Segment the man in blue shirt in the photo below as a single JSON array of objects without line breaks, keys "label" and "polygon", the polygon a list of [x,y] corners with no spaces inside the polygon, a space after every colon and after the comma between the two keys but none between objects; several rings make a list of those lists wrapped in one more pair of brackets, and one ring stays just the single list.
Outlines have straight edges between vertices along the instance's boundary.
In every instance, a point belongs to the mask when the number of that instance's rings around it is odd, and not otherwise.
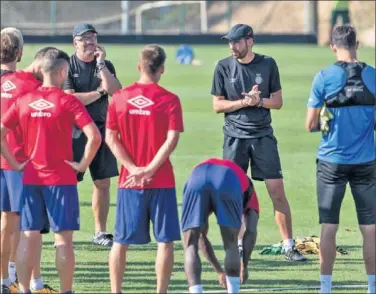
[{"label": "man in blue shirt", "polygon": [[347,183],[350,185],[356,208],[358,220],[363,238],[363,251],[366,270],[368,277],[368,293],[375,293],[375,254],[376,187],[375,138],[374,132],[375,122],[375,69],[358,60],[356,54],[358,46],[355,29],[348,24],[334,28],[331,38],[331,49],[337,57],[337,63],[322,70],[314,78],[311,94],[308,103],[306,126],[309,132],[321,130],[323,133],[317,156],[317,187],[319,218],[322,225],[320,251],[321,274],[320,278],[321,286],[320,293],[330,293],[333,267],[336,255],[336,234],[338,227],[341,203],[344,197]]}]

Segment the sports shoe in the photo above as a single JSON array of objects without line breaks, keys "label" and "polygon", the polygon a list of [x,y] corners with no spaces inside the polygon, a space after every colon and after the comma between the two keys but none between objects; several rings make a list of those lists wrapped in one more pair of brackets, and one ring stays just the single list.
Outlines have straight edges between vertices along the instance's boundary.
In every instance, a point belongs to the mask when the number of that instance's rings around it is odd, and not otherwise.
[{"label": "sports shoe", "polygon": [[7,294],[11,293],[8,287],[3,284],[1,286],[1,293],[6,294]]},{"label": "sports shoe", "polygon": [[60,292],[54,289],[47,284],[44,284],[43,288],[38,290],[34,289],[31,286],[30,289],[33,294],[34,293],[60,293]]},{"label": "sports shoe", "polygon": [[112,234],[96,233],[98,234],[94,234],[93,237],[92,243],[95,245],[110,247],[112,247],[113,243],[113,236]]},{"label": "sports shoe", "polygon": [[1,293],[7,294],[10,293],[19,293],[19,290],[15,283],[13,283],[8,287],[2,284],[1,287]]},{"label": "sports shoe", "polygon": [[296,248],[294,245],[293,247],[287,250],[284,250],[285,259],[291,261],[305,261],[308,259],[302,255]]}]

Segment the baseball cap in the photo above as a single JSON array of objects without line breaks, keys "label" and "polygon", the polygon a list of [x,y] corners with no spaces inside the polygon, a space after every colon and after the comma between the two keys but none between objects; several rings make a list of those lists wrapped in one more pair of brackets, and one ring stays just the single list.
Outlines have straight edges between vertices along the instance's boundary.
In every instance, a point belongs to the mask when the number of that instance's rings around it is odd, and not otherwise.
[{"label": "baseball cap", "polygon": [[85,33],[86,32],[91,31],[95,33],[97,33],[97,32],[94,27],[90,24],[84,23],[80,23],[75,26],[73,30],[73,37],[79,36]]},{"label": "baseball cap", "polygon": [[243,38],[254,38],[252,26],[251,28],[249,25],[243,24],[238,24],[234,26],[233,26],[229,32],[224,36],[220,39],[236,40],[239,40]]}]

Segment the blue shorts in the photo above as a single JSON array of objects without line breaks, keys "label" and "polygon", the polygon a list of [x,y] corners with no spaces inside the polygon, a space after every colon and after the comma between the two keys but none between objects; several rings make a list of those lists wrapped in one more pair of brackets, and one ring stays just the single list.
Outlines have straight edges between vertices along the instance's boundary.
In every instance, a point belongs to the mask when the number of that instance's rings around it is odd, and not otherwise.
[{"label": "blue shorts", "polygon": [[176,195],[175,188],[164,189],[148,189],[144,190],[124,189],[118,189],[116,212],[116,221],[115,226],[114,241],[121,244],[146,244],[150,242],[150,222],[152,220],[154,236],[157,242],[166,243],[181,240],[180,233]]},{"label": "blue shorts", "polygon": [[0,174],[1,180],[0,185],[1,211],[8,212],[15,212],[19,213],[20,211],[23,186],[22,181],[23,173],[21,172],[10,170],[0,170]]},{"label": "blue shorts", "polygon": [[78,190],[76,185],[47,186],[33,185],[24,185],[22,202],[20,223],[22,231],[42,231],[46,230],[50,227],[53,232],[79,230],[80,226]]},{"label": "blue shorts", "polygon": [[193,171],[185,184],[183,192],[182,219],[181,223],[183,232],[193,228],[202,228],[206,223],[212,210],[216,215],[218,225],[230,227],[238,229],[241,227],[243,196],[241,185],[237,175],[229,168],[224,166],[209,164],[203,164],[196,167]]}]

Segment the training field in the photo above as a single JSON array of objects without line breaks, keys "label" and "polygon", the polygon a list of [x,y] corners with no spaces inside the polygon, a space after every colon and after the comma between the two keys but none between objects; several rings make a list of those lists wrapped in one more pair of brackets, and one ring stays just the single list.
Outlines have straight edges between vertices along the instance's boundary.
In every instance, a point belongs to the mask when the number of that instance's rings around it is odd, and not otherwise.
[{"label": "training field", "polygon": [[[256,45],[253,51],[273,56],[279,67],[283,92],[284,105],[281,110],[272,112],[274,130],[278,141],[285,181],[285,187],[292,211],[294,236],[319,235],[320,230],[316,205],[315,170],[315,154],[319,141],[320,135],[307,133],[304,126],[307,102],[313,77],[318,70],[334,62],[335,58],[328,48],[303,45]],[[194,46],[197,58],[202,61],[202,65],[195,67],[175,64],[174,57],[176,46],[165,46],[168,58],[166,70],[160,83],[180,96],[182,102],[185,127],[178,146],[172,157],[176,179],[179,208],[181,208],[181,195],[184,182],[194,165],[204,159],[215,156],[220,157],[222,150],[222,135],[223,115],[212,112],[210,89],[215,62],[229,54],[229,50],[224,42],[223,46]],[[263,183],[256,183],[261,209],[258,240],[250,267],[250,280],[241,288],[250,291],[272,288],[290,288],[289,292],[308,292],[297,287],[308,287],[319,286],[319,267],[318,256],[309,256],[310,261],[304,264],[289,263],[281,256],[266,256],[258,254],[262,248],[280,241],[280,235],[274,220],[272,205]],[[88,172],[83,183],[79,184],[81,211],[81,230],[75,234],[76,271],[73,290],[77,293],[85,292],[100,293],[110,292],[108,265],[108,249],[90,245],[94,226],[91,205],[91,180]],[[361,236],[358,230],[355,209],[351,196],[348,192],[343,204],[337,245],[349,251],[349,255],[338,256],[333,277],[334,286],[341,285],[363,285],[363,288],[345,291],[366,292],[366,278],[361,252]],[[131,246],[128,252],[128,262],[123,291],[128,292],[155,292],[154,265],[156,242],[145,246]],[[127,85],[138,78],[137,66],[138,53],[142,46],[116,46],[106,45],[107,57],[114,63],[121,85]],[[55,288],[59,289],[52,235],[44,236],[42,271],[45,281]],[[170,292],[186,292],[188,288],[184,272],[182,242],[176,244],[174,270],[169,289]],[[203,280],[204,290],[219,291],[217,276],[208,263],[203,260]],[[224,258],[219,231],[215,225],[215,217],[212,215],[209,236],[221,262]],[[111,189],[111,206],[107,230],[112,232],[114,227],[116,196],[116,179],[113,179]],[[24,55],[21,65],[23,67],[30,63],[34,54],[42,45],[29,45],[24,48]],[[375,65],[374,49],[360,48],[358,57],[373,66]],[[73,47],[68,44],[60,47],[69,53],[73,53]],[[333,289],[333,292],[344,292],[344,289]]]}]

